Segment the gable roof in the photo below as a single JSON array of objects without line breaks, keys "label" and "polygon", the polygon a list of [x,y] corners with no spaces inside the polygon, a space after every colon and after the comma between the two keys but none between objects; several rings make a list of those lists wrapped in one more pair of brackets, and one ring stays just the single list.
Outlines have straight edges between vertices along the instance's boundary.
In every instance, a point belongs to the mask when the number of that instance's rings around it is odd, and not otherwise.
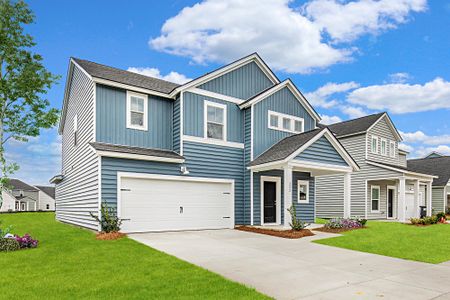
[{"label": "gable roof", "polygon": [[430,153],[423,158],[430,158],[439,157],[443,157],[444,155],[438,152],[434,151]]},{"label": "gable roof", "polygon": [[33,191],[38,191],[38,189],[37,188],[26,183],[18,179],[10,179],[8,184],[11,188],[13,190]]},{"label": "gable roof", "polygon": [[439,177],[433,180],[433,186],[444,186],[448,184],[450,180],[450,156],[443,156],[439,157],[416,159],[411,159],[407,161],[408,169],[418,172],[422,172],[432,174]]},{"label": "gable roof", "polygon": [[36,185],[35,187],[37,188],[52,198],[55,199],[55,187],[51,186],[40,186]]}]

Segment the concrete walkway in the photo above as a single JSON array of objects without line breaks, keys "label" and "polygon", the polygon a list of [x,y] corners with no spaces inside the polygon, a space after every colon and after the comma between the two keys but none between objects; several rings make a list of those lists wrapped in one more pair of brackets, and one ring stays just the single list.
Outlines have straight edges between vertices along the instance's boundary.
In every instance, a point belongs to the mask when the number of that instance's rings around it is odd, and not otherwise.
[{"label": "concrete walkway", "polygon": [[255,288],[260,292],[278,299],[446,299],[450,299],[450,262],[437,265],[433,265],[315,244],[309,241],[315,239],[329,237],[335,235],[318,232],[316,236],[292,240],[233,230],[219,230],[215,231],[201,231],[134,234],[129,236],[135,240],[224,276],[230,279]]}]

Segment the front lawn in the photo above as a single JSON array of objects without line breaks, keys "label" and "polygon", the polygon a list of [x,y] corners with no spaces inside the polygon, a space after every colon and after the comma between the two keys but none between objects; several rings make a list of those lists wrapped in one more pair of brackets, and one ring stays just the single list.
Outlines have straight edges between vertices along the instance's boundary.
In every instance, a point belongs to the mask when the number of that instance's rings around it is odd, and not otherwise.
[{"label": "front lawn", "polygon": [[420,227],[393,222],[386,222],[368,221],[366,229],[348,231],[343,233],[343,236],[319,240],[314,241],[315,243],[383,255],[411,260],[433,263],[441,263],[450,260],[450,225],[446,224],[442,224]]},{"label": "front lawn", "polygon": [[56,222],[53,213],[21,213],[19,214],[0,214],[0,220],[3,220],[3,227],[12,224],[14,233],[21,234],[28,233],[39,240],[39,248],[7,253],[0,253],[0,298],[5,299],[69,299],[78,298],[101,299],[118,299],[193,298],[200,299],[204,298],[253,299],[266,298],[254,290],[228,280],[220,276],[126,238],[114,241],[96,241],[93,232]]}]

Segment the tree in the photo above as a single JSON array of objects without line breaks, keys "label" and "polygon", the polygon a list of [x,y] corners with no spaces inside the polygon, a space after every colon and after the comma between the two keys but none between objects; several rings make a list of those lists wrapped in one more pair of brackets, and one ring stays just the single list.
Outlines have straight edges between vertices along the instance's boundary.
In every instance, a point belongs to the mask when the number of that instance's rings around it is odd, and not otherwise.
[{"label": "tree", "polygon": [[0,208],[2,204],[1,192],[7,185],[9,176],[18,170],[18,164],[7,162],[5,156],[5,144],[11,139],[27,142],[29,137],[39,136],[41,128],[51,128],[58,122],[59,110],[50,107],[49,101],[43,97],[51,87],[59,78],[46,70],[42,63],[43,59],[41,55],[32,52],[31,48],[36,45],[31,35],[24,33],[23,25],[34,23],[34,15],[24,1],[0,0],[0,165]]}]

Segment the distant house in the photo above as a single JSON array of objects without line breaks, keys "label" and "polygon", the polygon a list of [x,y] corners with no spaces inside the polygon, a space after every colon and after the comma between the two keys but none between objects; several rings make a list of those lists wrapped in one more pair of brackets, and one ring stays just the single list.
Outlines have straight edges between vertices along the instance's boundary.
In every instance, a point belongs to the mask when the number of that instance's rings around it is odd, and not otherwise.
[{"label": "distant house", "polygon": [[55,211],[55,187],[51,186],[42,186],[38,185],[40,186],[34,186],[39,189],[38,201],[37,206],[37,210],[44,211]]},{"label": "distant house", "polygon": [[3,199],[3,203],[0,208],[0,212],[17,211],[55,211],[55,188],[51,186],[34,186],[26,183],[18,179],[10,179],[7,189],[2,193]]}]

